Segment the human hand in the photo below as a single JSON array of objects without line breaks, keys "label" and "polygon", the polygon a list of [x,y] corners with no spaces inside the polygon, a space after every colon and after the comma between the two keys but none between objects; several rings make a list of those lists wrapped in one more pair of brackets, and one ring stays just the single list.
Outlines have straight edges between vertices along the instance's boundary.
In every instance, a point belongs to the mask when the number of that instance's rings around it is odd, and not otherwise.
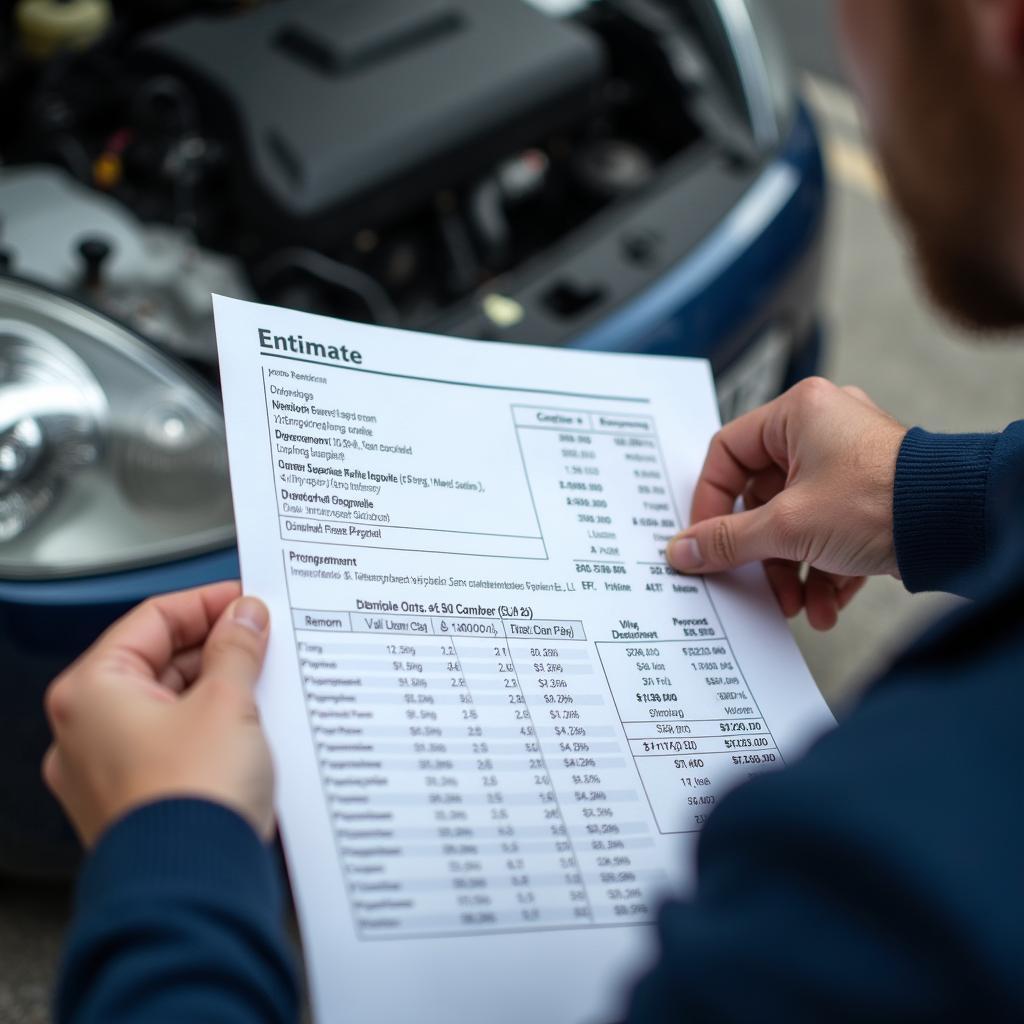
[{"label": "human hand", "polygon": [[198,797],[226,805],[244,816],[265,840],[273,835],[273,768],[251,691],[263,664],[270,615],[261,601],[241,596],[238,583],[224,583],[150,599],[118,621],[49,687],[44,703],[55,739],[43,761],[43,776],[87,847],[92,847],[106,828],[135,807],[167,797]]},{"label": "human hand", "polygon": [[[713,439],[694,495],[690,527],[669,543],[668,562],[679,572],[701,575],[724,571],[749,562],[761,561],[784,614],[792,618],[804,609],[813,628],[828,630],[870,575],[898,575],[893,536],[892,502],[896,460],[907,429],[878,407],[859,388],[840,388],[821,378],[802,381],[779,398],[725,426]],[[737,499],[742,497],[745,511],[734,512]],[[809,566],[804,580],[802,565]]]}]

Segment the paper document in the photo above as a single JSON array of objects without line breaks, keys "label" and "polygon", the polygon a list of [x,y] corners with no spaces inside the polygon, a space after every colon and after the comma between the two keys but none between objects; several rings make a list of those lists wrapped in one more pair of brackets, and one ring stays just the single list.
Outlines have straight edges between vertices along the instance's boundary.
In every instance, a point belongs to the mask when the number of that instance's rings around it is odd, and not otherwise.
[{"label": "paper document", "polygon": [[660,900],[691,885],[696,834],[729,787],[794,758],[832,722],[758,568],[708,581],[674,575],[663,561],[666,543],[686,522],[691,495],[718,418],[710,368],[701,361],[459,341],[355,324],[217,297],[215,311],[243,585],[272,608],[272,641],[257,697],[276,760],[281,828],[296,894],[317,1018],[354,1024],[607,1024],[621,1020],[629,984],[655,955],[654,919]]}]

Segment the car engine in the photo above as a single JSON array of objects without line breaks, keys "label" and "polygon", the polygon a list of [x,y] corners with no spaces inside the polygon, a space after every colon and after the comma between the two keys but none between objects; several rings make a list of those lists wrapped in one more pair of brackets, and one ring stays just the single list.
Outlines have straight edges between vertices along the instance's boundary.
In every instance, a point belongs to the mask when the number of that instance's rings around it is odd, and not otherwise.
[{"label": "car engine", "polygon": [[[602,280],[555,274],[527,299],[516,294],[517,275],[566,244],[600,214],[656,187],[661,172],[698,140],[712,138],[730,161],[751,160],[758,144],[712,0],[219,0],[134,3],[105,0],[21,0],[0,7],[9,31],[0,53],[0,161],[0,269],[85,300],[210,376],[215,376],[209,293],[219,292],[366,322],[513,340],[531,302],[544,314],[529,330],[530,342],[563,342],[609,296]],[[664,240],[647,229],[629,234],[614,258],[636,271]]]}]

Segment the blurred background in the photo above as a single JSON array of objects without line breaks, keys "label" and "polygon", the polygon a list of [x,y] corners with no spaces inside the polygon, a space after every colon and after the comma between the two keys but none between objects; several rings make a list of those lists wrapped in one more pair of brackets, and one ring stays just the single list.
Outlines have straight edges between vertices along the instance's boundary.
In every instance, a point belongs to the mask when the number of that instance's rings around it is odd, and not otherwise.
[{"label": "blurred background", "polygon": [[[822,273],[818,305],[826,340],[819,369],[840,384],[857,384],[902,421],[940,431],[997,430],[1021,415],[1020,381],[1024,378],[1024,351],[1004,340],[968,343],[958,328],[937,315],[922,292],[898,223],[894,220],[839,59],[831,21],[831,5],[820,0],[775,0],[770,4],[795,70],[798,87],[814,116],[829,182],[824,248],[809,247],[814,274]],[[908,596],[895,580],[874,580],[856,600],[833,632],[819,636],[799,620],[792,626],[813,673],[836,715],[841,717],[886,660],[949,603],[946,598]],[[49,1020],[50,989],[71,893],[67,886],[0,879],[0,1021],[18,1024]],[[495,293],[500,301],[490,301],[490,331],[516,324],[530,298]],[[548,294],[548,309],[572,309],[588,297],[577,281]],[[540,167],[538,156],[507,170],[513,188],[530,186],[530,172]],[[475,315],[480,337],[479,314],[466,307],[447,319],[452,333],[471,333],[456,327]],[[627,176],[639,170],[629,153],[620,153],[619,171]]]}]

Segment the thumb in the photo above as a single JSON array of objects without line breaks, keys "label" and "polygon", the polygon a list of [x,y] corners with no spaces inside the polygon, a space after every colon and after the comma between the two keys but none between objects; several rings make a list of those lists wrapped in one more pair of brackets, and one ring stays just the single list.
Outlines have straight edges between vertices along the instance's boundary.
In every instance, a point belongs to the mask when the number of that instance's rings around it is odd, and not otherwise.
[{"label": "thumb", "polygon": [[198,693],[221,694],[243,700],[247,704],[251,702],[253,687],[260,674],[266,649],[269,629],[269,611],[262,601],[251,597],[240,597],[228,607],[214,626],[203,647],[201,673],[193,689]]},{"label": "thumb", "polygon": [[771,526],[772,507],[770,503],[764,507],[709,519],[693,526],[672,540],[667,548],[666,557],[671,567],[684,574],[708,574],[726,571],[748,563],[787,556],[780,548]]}]

